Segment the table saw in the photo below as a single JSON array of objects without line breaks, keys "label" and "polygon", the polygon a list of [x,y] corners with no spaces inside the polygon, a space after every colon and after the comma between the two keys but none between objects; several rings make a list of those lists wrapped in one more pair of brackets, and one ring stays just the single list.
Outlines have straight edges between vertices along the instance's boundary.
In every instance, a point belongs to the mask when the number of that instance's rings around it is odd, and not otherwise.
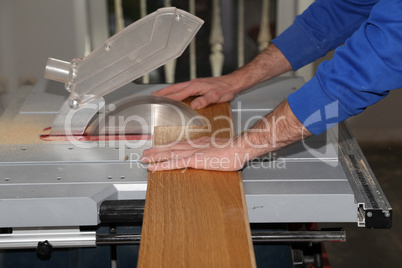
[{"label": "table saw", "polygon": [[[128,82],[150,70],[140,65],[136,74],[131,74],[124,78],[124,86],[105,77],[104,89],[100,90],[99,84],[89,91],[79,91],[79,81],[68,69],[81,64],[79,59],[68,64],[54,60],[49,61],[51,78],[65,83],[43,79],[33,86],[22,86],[0,117],[0,241],[0,248],[5,249],[37,248],[46,241],[55,248],[94,247],[104,241],[118,242],[120,238],[98,233],[104,223],[141,222],[147,185],[148,170],[139,160],[143,151],[152,145],[153,126],[176,124],[180,122],[202,125],[201,120],[191,120],[196,113],[183,104],[163,98],[150,97],[151,93],[166,86],[162,84],[139,84]],[[329,223],[355,222],[358,227],[375,228],[390,228],[392,221],[392,209],[358,145],[344,122],[321,135],[312,137],[249,162],[242,172],[249,218],[250,223],[302,223],[306,222]],[[240,133],[271,111],[291,93],[305,84],[302,78],[280,77],[263,83],[237,96],[231,103],[236,133]],[[104,67],[104,72],[96,75],[81,88],[89,89],[94,81],[98,81],[111,70]],[[115,46],[112,38],[98,53],[113,53]],[[165,9],[177,22],[188,15]],[[187,44],[195,34],[196,29],[183,42]],[[103,64],[96,61],[91,63],[90,69]],[[158,60],[152,67],[161,64]],[[136,58],[142,54],[137,50]],[[68,120],[70,129],[65,128]]]}]

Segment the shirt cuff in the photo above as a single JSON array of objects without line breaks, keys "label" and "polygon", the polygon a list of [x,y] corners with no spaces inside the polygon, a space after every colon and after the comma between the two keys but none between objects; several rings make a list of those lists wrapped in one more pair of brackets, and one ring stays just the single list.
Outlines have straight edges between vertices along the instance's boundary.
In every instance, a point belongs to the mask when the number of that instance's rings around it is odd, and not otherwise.
[{"label": "shirt cuff", "polygon": [[315,40],[308,35],[301,25],[295,22],[281,34],[279,36],[272,40],[272,43],[276,45],[290,63],[293,69],[296,70],[310,63],[316,59],[318,54],[323,54],[321,53],[316,53],[322,49],[315,42]]},{"label": "shirt cuff", "polygon": [[349,117],[339,106],[339,101],[331,98],[325,93],[321,86],[317,77],[314,77],[297,91],[289,95],[288,100],[289,105],[292,111],[302,124],[313,134],[318,135]]}]

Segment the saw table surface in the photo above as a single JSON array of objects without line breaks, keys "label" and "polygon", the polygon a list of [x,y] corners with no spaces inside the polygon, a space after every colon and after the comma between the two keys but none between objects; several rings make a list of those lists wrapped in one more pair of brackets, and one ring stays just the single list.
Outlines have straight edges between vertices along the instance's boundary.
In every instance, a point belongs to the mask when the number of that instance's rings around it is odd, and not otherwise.
[{"label": "saw table surface", "polygon": [[[68,94],[60,83],[42,80],[37,85],[21,87],[0,118],[0,214],[8,216],[0,218],[0,228],[65,228],[85,226],[95,226],[100,223],[99,208],[105,200],[145,199],[148,175],[146,168],[139,161],[143,150],[151,146],[151,140],[111,141],[80,141],[74,144],[67,140],[50,141],[42,138]],[[271,222],[354,222],[364,227],[370,219],[364,214],[371,209],[378,210],[379,216],[389,218],[391,209],[357,144],[346,128],[341,126],[339,130],[333,129],[319,136],[315,136],[263,157],[251,163],[242,172],[249,219],[250,223]],[[261,116],[266,114],[304,83],[301,78],[277,78],[261,84],[236,97],[232,104],[233,119],[236,134],[248,128]],[[166,85],[137,85],[132,83],[104,97],[107,104],[130,95],[146,95]]]}]

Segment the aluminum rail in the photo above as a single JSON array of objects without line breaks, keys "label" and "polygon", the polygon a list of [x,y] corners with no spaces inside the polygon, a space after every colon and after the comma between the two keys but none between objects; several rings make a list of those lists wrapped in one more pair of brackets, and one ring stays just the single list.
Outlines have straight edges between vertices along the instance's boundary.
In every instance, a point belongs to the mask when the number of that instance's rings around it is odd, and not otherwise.
[{"label": "aluminum rail", "polygon": [[[330,230],[308,231],[265,231],[251,232],[253,243],[259,242],[346,242],[346,232],[341,229],[337,230]],[[124,244],[140,244],[141,238],[141,234],[108,234],[104,235],[96,235],[96,244],[99,245]]]}]

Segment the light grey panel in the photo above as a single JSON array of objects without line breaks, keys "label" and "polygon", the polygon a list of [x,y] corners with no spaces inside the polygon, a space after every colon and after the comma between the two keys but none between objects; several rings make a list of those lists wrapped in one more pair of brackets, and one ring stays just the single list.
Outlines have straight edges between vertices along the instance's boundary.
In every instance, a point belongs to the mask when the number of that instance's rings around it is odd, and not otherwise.
[{"label": "light grey panel", "polygon": [[353,192],[348,182],[343,180],[325,181],[327,180],[319,181],[307,181],[287,180],[285,179],[281,181],[256,181],[244,182],[245,194],[262,195],[296,195],[300,196],[309,195],[340,195],[338,196],[347,195],[353,195]]},{"label": "light grey panel", "polygon": [[[8,217],[2,217],[0,221],[0,227],[38,227],[61,226],[76,226],[95,225],[99,224],[98,211],[100,204],[105,200],[114,200],[123,198],[138,199],[144,199],[146,188],[143,184],[135,184],[123,183],[116,185],[109,183],[98,184],[94,183],[85,183],[65,184],[62,183],[58,184],[33,184],[3,185],[0,189],[0,195],[2,199],[0,203],[0,214]],[[123,192],[122,196],[119,195],[119,191]]]},{"label": "light grey panel", "polygon": [[0,182],[0,186],[5,185],[12,185],[29,183],[36,184],[45,184],[54,183],[58,184],[71,183],[114,183],[127,182],[146,181],[148,177],[147,167],[138,162],[125,163],[100,163],[82,164],[48,165],[45,164],[37,165],[5,166],[1,167]]},{"label": "light grey panel", "polygon": [[246,195],[246,199],[248,211],[249,219],[251,223],[260,223],[307,222],[357,222],[357,205],[355,204],[353,195],[346,195],[341,197],[336,195],[322,195],[308,195],[300,196],[290,195],[286,196],[274,195],[266,195],[262,196],[250,195]]},{"label": "light grey panel", "polygon": [[246,167],[242,172],[242,177],[245,182],[255,180],[270,180],[268,181],[276,180],[285,181],[294,180],[342,180],[346,181],[347,179],[340,164],[336,166],[332,166],[322,162],[291,162],[281,161],[277,161],[265,162]]},{"label": "light grey panel", "polygon": [[357,206],[352,189],[347,181],[290,181],[285,179],[282,181],[277,181],[251,182],[245,181],[244,185],[250,222],[356,222],[357,218]]},{"label": "light grey panel", "polygon": [[77,184],[73,185],[32,185],[19,185],[17,188],[12,185],[8,186],[2,186],[0,190],[0,196],[4,199],[0,203],[0,214],[9,216],[1,219],[0,223],[2,227],[29,227],[52,226],[67,226],[98,225],[98,217],[97,212],[101,201],[107,199],[117,199],[117,191],[115,187],[107,184],[99,185],[90,184],[84,185]]},{"label": "light grey panel", "polygon": [[280,158],[311,159],[316,159],[317,161],[321,161],[318,159],[330,159],[337,160],[338,158],[337,148],[332,145],[331,143],[319,141],[315,141],[312,139],[305,142],[301,141],[288,146],[281,149],[276,152],[276,158]]},{"label": "light grey panel", "polygon": [[21,114],[53,114],[57,113],[60,109],[62,105],[67,98],[69,93],[64,89],[64,84],[59,82],[42,79],[33,87],[31,92],[25,101],[19,112]]},{"label": "light grey panel", "polygon": [[147,141],[118,141],[114,144],[103,144],[100,142],[80,142],[77,144],[55,144],[49,141],[49,144],[45,144],[18,146],[0,146],[0,166],[5,164],[9,165],[27,162],[28,163],[40,163],[44,164],[55,163],[73,163],[78,162],[82,163],[95,162],[120,162],[130,158],[130,155],[134,157],[138,155],[142,155],[143,150],[151,146],[151,141]]},{"label": "light grey panel", "polygon": [[262,109],[271,109],[275,108],[278,104],[286,99],[288,95],[294,92],[304,84],[304,80],[300,77],[294,78],[287,78],[279,77],[262,83],[238,95],[231,103],[233,109],[240,109],[238,108],[247,109],[255,110]]}]

